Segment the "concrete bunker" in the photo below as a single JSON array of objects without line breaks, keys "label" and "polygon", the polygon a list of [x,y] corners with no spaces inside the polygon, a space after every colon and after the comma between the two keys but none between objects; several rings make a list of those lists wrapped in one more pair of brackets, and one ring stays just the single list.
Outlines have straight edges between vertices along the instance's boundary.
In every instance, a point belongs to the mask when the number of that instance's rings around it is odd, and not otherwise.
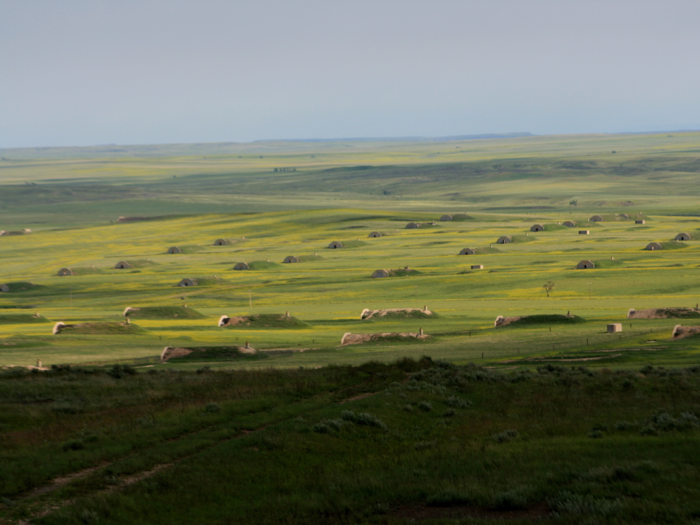
[{"label": "concrete bunker", "polygon": [[343,244],[337,241],[332,241],[328,246],[329,249],[338,249],[343,248]]},{"label": "concrete bunker", "polygon": [[176,246],[171,246],[167,251],[168,254],[177,254],[182,253],[182,249]]},{"label": "concrete bunker", "polygon": [[661,244],[656,242],[650,242],[645,248],[645,250],[651,251],[655,251],[662,250],[663,248]]},{"label": "concrete bunker", "polygon": [[459,253],[459,255],[473,255],[477,253],[478,252],[474,249],[470,248],[463,248]]},{"label": "concrete bunker", "polygon": [[541,224],[534,224],[530,229],[530,231],[534,232],[538,232],[546,230],[545,229],[545,227]]},{"label": "concrete bunker", "polygon": [[291,256],[287,256],[284,260],[283,263],[298,263],[299,261],[299,259],[297,257],[293,256],[289,255]]},{"label": "concrete bunker", "polygon": [[593,261],[589,260],[582,260],[577,264],[576,268],[579,269],[590,269],[595,268],[595,265]]}]

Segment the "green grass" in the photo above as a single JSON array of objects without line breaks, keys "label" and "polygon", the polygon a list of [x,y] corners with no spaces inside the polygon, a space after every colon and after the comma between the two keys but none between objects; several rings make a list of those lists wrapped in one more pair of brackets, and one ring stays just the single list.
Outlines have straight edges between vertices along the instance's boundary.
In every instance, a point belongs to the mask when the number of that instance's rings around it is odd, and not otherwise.
[{"label": "green grass", "polygon": [[70,326],[66,326],[57,337],[68,335],[131,335],[142,334],[146,332],[144,329],[134,324],[127,324],[112,322],[88,322]]},{"label": "green grass", "polygon": [[0,313],[0,324],[7,324],[46,323],[51,321],[42,316],[36,316],[32,314],[4,314]]},{"label": "green grass", "polygon": [[132,319],[201,319],[206,317],[195,309],[185,306],[153,306],[149,307],[134,307],[139,309],[130,311],[128,317]]},{"label": "green grass", "polygon": [[[699,370],[644,367],[628,372],[595,371],[579,366],[544,365],[531,372],[499,372],[475,365],[458,366],[427,358],[384,364],[373,362],[356,367],[326,367],[314,370],[216,371],[205,366],[194,372],[151,372],[126,366],[86,369],[56,367],[46,372],[0,374],[3,424],[12,423],[14,432],[1,434],[0,520],[32,519],[39,524],[85,523],[162,523],[223,522],[316,524],[355,523],[408,524],[420,520],[441,523],[488,523],[501,519],[548,524],[590,522],[613,524],[622,522],[694,524],[700,494],[693,465],[697,461],[700,424],[697,417]],[[79,473],[51,491],[34,490],[48,486],[53,478]]]}]

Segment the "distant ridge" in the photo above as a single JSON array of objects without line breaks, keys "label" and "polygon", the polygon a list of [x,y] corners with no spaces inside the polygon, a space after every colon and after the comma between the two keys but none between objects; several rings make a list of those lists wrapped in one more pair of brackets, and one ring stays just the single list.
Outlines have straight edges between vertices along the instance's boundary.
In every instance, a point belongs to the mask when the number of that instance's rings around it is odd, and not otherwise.
[{"label": "distant ridge", "polygon": [[110,144],[90,146],[54,147],[0,148],[0,165],[5,161],[37,159],[83,158],[106,158],[144,157],[227,155],[258,155],[273,154],[282,150],[290,151],[308,148],[320,143],[375,142],[438,142],[489,139],[507,139],[533,136],[530,132],[516,133],[469,135],[435,137],[396,137],[372,138],[295,139],[261,140],[249,142],[192,143],[125,145]]},{"label": "distant ridge", "polygon": [[293,139],[263,140],[253,141],[256,143],[281,142],[346,142],[350,141],[375,142],[441,142],[467,140],[517,138],[534,136],[531,132],[518,132],[516,133],[490,134],[467,135],[432,137],[369,137],[339,138],[321,139],[317,138],[303,139]]}]

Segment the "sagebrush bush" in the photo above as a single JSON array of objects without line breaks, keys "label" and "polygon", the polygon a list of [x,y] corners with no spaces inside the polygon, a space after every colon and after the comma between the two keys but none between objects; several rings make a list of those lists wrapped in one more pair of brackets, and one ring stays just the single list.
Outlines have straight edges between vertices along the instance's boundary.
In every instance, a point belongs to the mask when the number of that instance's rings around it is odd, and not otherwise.
[{"label": "sagebrush bush", "polygon": [[450,488],[447,488],[439,491],[428,496],[426,500],[426,505],[433,507],[446,507],[471,504],[473,501],[467,494]]},{"label": "sagebrush bush", "polygon": [[549,501],[550,506],[555,513],[582,516],[608,517],[618,513],[623,509],[623,504],[621,500],[617,499],[609,499],[597,498],[590,495],[583,495],[566,492],[561,492]]},{"label": "sagebrush bush", "polygon": [[446,405],[453,408],[466,408],[474,404],[470,400],[466,400],[462,398],[455,396],[450,396],[445,402]]},{"label": "sagebrush bush", "polygon": [[367,413],[361,413],[357,414],[352,411],[343,411],[341,414],[341,420],[348,421],[360,425],[362,425],[385,429],[387,428],[385,423],[375,416],[371,414]]},{"label": "sagebrush bush", "polygon": [[504,443],[509,442],[517,438],[519,434],[517,430],[509,429],[502,432],[494,434],[490,438],[498,443]]}]

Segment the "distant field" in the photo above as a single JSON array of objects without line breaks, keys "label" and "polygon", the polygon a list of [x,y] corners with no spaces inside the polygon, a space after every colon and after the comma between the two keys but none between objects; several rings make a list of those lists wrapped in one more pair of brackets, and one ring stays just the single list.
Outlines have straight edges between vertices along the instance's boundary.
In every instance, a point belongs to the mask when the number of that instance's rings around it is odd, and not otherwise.
[{"label": "distant field", "polygon": [[[307,366],[424,355],[508,366],[531,366],[533,357],[585,359],[593,366],[634,366],[644,361],[694,362],[699,344],[693,339],[669,341],[674,320],[625,322],[622,334],[604,334],[606,322],[623,321],[629,308],[694,306],[700,302],[700,179],[700,133],[665,135],[603,135],[438,142],[258,143],[243,145],[158,146],[80,149],[6,150],[0,151],[0,230],[33,232],[0,237],[1,283],[34,283],[28,288],[13,284],[10,293],[0,293],[0,307],[6,313],[37,311],[49,320],[70,323],[122,320],[125,307],[175,308],[187,304],[205,318],[133,318],[145,332],[132,336],[68,333],[52,336],[48,324],[2,322],[0,326],[0,365],[103,362],[157,357],[164,346],[249,344],[260,350],[277,350],[269,359],[234,366]],[[301,329],[218,329],[220,315],[283,314],[287,312],[309,325]],[[575,326],[494,329],[495,317],[570,312],[589,321]],[[432,337],[429,342],[406,345],[391,343],[338,347],[344,332],[416,332],[421,328]],[[426,307],[441,314],[438,319],[359,319],[362,309]],[[391,278],[369,278],[378,269],[402,271]],[[467,213],[465,221],[438,221],[442,215]],[[574,270],[580,260],[593,260],[595,270]],[[195,279],[199,286],[184,289],[176,286],[184,278]],[[650,241],[663,244],[662,251],[643,250]],[[673,241],[679,232],[691,233],[690,242]],[[542,285],[551,280],[556,285],[548,298]],[[74,276],[58,277],[60,268],[73,268]],[[476,255],[458,256],[463,248],[476,248]],[[500,236],[511,236],[511,244],[496,244]],[[545,225],[545,232],[530,232],[535,223]],[[237,263],[248,263],[250,270],[232,270]],[[283,264],[286,256],[295,256],[302,262]],[[411,220],[422,225],[420,229],[404,229]],[[603,216],[604,222],[589,222],[593,213]],[[149,219],[119,223],[118,217]],[[560,224],[568,220],[577,222],[572,229]],[[335,240],[345,248],[328,249]],[[175,246],[184,253],[166,253]],[[376,230],[384,236],[368,238]],[[123,260],[128,268],[114,268]]]}]

